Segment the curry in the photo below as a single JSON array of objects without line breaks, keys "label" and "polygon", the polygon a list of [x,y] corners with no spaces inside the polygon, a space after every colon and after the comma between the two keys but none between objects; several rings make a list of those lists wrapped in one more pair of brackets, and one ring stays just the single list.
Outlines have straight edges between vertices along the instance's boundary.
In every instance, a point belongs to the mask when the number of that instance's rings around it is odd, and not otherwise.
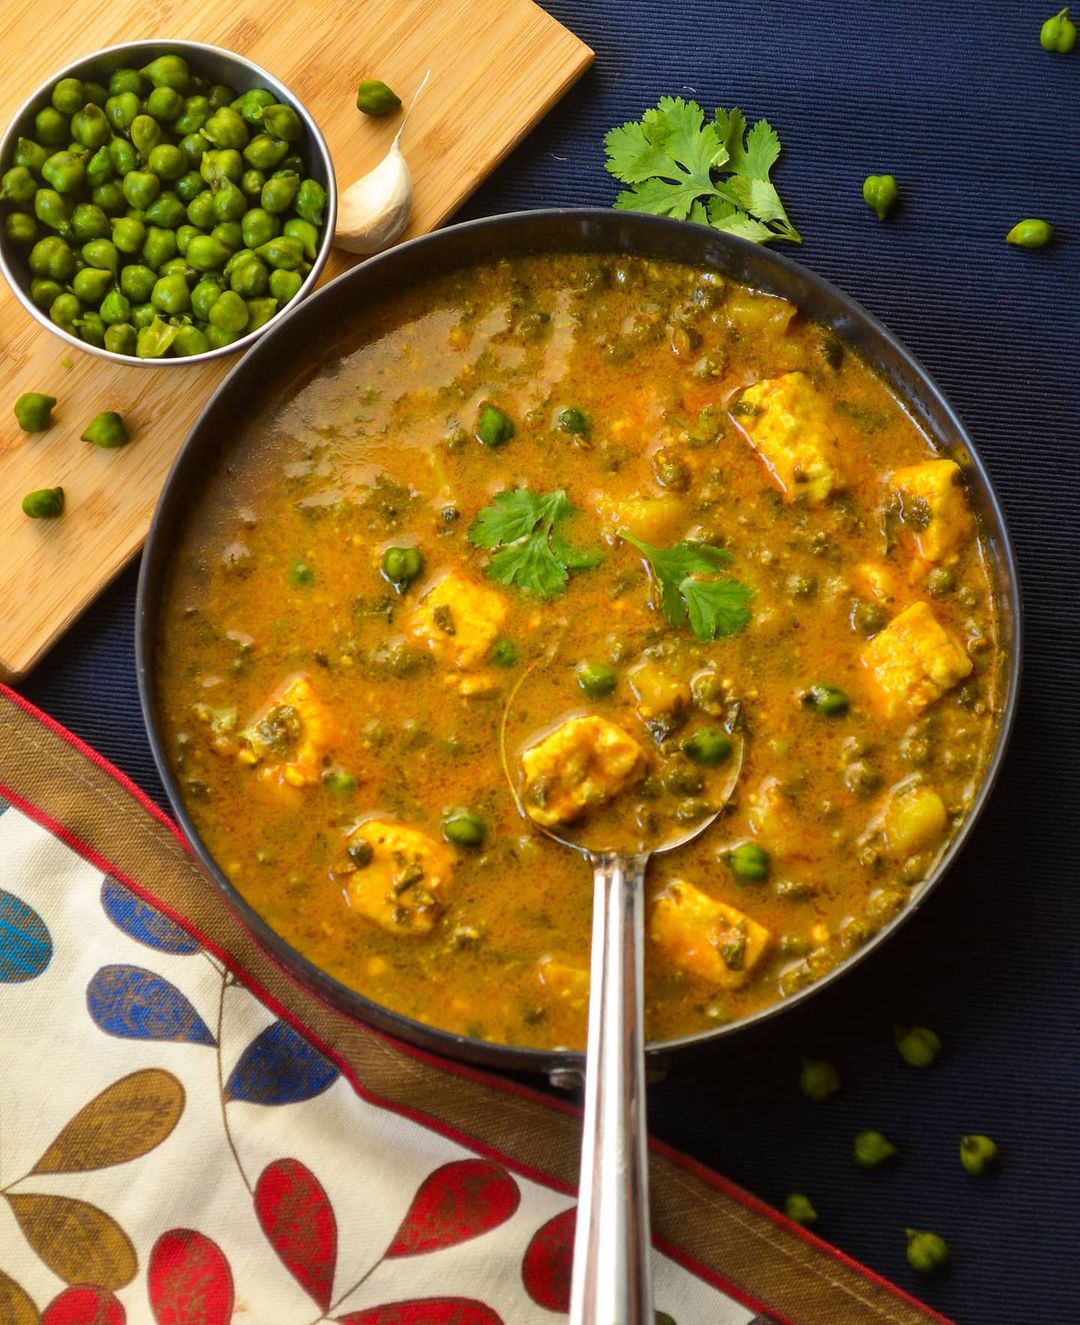
[{"label": "curry", "polygon": [[229,879],[276,931],[319,967],[382,1005],[450,1031],[516,1045],[581,1047],[585,1041],[592,878],[581,858],[547,840],[537,825],[628,851],[669,841],[723,806],[701,839],[653,862],[647,887],[647,1036],[668,1039],[741,1018],[805,987],[851,954],[904,907],[968,814],[991,752],[999,712],[998,597],[960,467],[941,454],[863,359],[787,302],[688,265],[585,253],[504,258],[415,285],[369,313],[318,374],[290,384],[230,443],[174,556],[157,654],[162,731],[191,820]]}]

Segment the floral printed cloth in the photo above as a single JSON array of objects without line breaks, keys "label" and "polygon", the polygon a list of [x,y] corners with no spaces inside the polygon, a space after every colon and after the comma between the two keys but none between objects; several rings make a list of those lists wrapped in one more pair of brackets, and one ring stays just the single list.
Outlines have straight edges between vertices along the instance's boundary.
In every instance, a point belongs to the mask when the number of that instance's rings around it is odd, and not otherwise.
[{"label": "floral printed cloth", "polygon": [[[345,1018],[297,986],[258,949],[197,870],[173,827],[116,772],[0,687],[0,1014],[7,1066],[0,1080],[0,1325],[223,1325],[232,1321],[268,1325],[536,1325],[557,1321],[568,1300],[577,1119],[574,1110],[395,1044]],[[738,1325],[769,1321],[909,1324],[943,1319],[692,1163],[659,1146],[653,1153],[656,1300],[664,1325]]]}]

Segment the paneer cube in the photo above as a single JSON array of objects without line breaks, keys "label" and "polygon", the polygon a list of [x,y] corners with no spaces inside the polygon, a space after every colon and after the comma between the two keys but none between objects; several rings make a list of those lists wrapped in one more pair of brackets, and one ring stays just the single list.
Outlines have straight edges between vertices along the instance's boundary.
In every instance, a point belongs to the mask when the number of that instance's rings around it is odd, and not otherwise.
[{"label": "paneer cube", "polygon": [[[496,589],[475,581],[454,570],[434,583],[414,609],[410,625],[412,636],[428,647],[438,663],[456,672],[480,673],[506,618],[508,607],[503,595]],[[477,689],[474,677],[455,678],[463,693],[472,693]]]},{"label": "paneer cube", "polygon": [[961,470],[951,459],[938,459],[894,471],[891,482],[901,496],[905,527],[913,536],[919,555],[927,561],[937,563],[953,559],[959,548],[972,532],[973,520],[966,498]]},{"label": "paneer cube", "polygon": [[614,542],[619,532],[625,532],[653,546],[666,546],[678,540],[686,528],[688,521],[686,503],[672,493],[661,496],[643,496],[616,500],[601,494],[595,498],[595,505],[605,536],[609,542]]},{"label": "paneer cube", "polygon": [[527,813],[539,824],[547,826],[570,822],[589,810],[609,802],[642,773],[645,763],[643,751],[636,741],[620,727],[598,716],[590,715],[568,720],[523,753],[521,760],[525,777],[522,798]]},{"label": "paneer cube", "polygon": [[913,593],[911,582],[900,566],[891,562],[860,562],[853,567],[852,574],[858,588],[869,595],[877,602],[889,608],[907,604]]},{"label": "paneer cube", "polygon": [[539,980],[544,990],[556,1000],[573,1009],[580,1009],[588,1004],[590,984],[590,975],[588,969],[563,962],[550,955],[544,955],[538,963]]},{"label": "paneer cube", "polygon": [[733,410],[737,423],[761,458],[787,502],[803,497],[809,505],[818,505],[843,486],[838,443],[830,421],[827,400],[816,389],[804,373],[796,371],[758,382],[745,390]]},{"label": "paneer cube", "polygon": [[270,784],[305,787],[318,784],[321,780],[327,748],[331,737],[331,724],[322,704],[306,676],[296,676],[286,683],[267,707],[239,736],[237,758],[250,765],[258,765],[259,780]]},{"label": "paneer cube", "polygon": [[343,864],[333,873],[343,884],[351,908],[390,933],[420,937],[430,933],[444,906],[454,860],[451,848],[408,825],[389,820],[369,819],[360,824],[348,837]]},{"label": "paneer cube", "polygon": [[916,602],[896,617],[863,648],[861,660],[870,674],[873,699],[884,716],[913,718],[971,673],[973,664],[960,643],[941,625],[925,602]]},{"label": "paneer cube", "polygon": [[738,988],[747,982],[768,952],[773,938],[767,929],[736,908],[714,899],[685,881],[675,879],[655,899],[650,920],[650,937],[674,963],[693,975],[723,988]]}]

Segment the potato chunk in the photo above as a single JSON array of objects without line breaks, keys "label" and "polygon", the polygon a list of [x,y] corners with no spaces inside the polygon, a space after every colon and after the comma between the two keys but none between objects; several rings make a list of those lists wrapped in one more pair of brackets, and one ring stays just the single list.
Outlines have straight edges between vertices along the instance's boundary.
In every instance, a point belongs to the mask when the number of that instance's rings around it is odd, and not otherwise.
[{"label": "potato chunk", "polygon": [[[456,571],[451,571],[436,582],[423,597],[413,612],[410,628],[413,637],[427,646],[439,664],[462,673],[482,673],[485,660],[502,627],[508,611],[507,603],[498,591],[468,578]],[[476,693],[478,676],[455,678],[462,693]]]},{"label": "potato chunk", "polygon": [[919,555],[927,561],[937,563],[953,559],[959,548],[972,532],[973,520],[967,504],[961,470],[951,459],[939,459],[896,470],[892,476],[892,484],[901,495],[906,528],[912,533]]},{"label": "potato chunk", "polygon": [[616,796],[642,772],[645,760],[640,746],[626,731],[605,719],[591,715],[568,720],[523,753],[521,762],[525,775],[523,802],[527,812],[537,823],[548,826],[572,821],[588,810],[602,805]]},{"label": "potato chunk", "polygon": [[691,687],[688,681],[672,672],[661,662],[644,659],[629,670],[630,684],[637,701],[636,710],[644,722],[649,723],[659,716],[680,713],[689,707],[692,698]]},{"label": "potato chunk", "polygon": [[944,803],[936,791],[924,787],[898,793],[890,799],[884,815],[883,826],[885,840],[890,856],[901,858],[934,845],[941,839],[947,827],[948,817]]},{"label": "potato chunk", "polygon": [[938,621],[926,603],[917,601],[896,617],[864,647],[860,658],[871,675],[873,698],[885,717],[915,717],[950,688],[971,673],[973,666],[965,650]]},{"label": "potato chunk", "polygon": [[306,677],[298,675],[285,684],[267,707],[240,735],[237,758],[250,765],[259,765],[258,776],[264,782],[295,787],[304,787],[319,784],[323,769],[323,759],[331,733],[330,723],[325,710]]},{"label": "potato chunk", "polygon": [[842,486],[838,443],[829,419],[827,402],[803,372],[794,371],[756,383],[743,392],[735,412],[740,427],[763,461],[787,502],[803,496],[809,505],[819,505]]},{"label": "potato chunk", "polygon": [[444,905],[453,864],[453,855],[448,847],[410,826],[390,820],[370,819],[360,824],[349,836],[346,849],[347,863],[334,873],[344,881],[347,898],[352,909],[391,933],[418,936],[430,933]]},{"label": "potato chunk", "polygon": [[691,974],[724,988],[738,988],[748,981],[766,954],[773,940],[770,932],[738,909],[712,898],[683,880],[671,881],[657,897],[652,910],[650,933],[652,940],[678,965]]},{"label": "potato chunk", "polygon": [[587,969],[565,963],[550,955],[546,955],[540,958],[538,966],[539,980],[544,989],[556,1000],[573,1009],[579,1009],[588,1004],[590,985],[590,974]]},{"label": "potato chunk", "polygon": [[601,495],[596,498],[595,504],[605,535],[609,542],[614,542],[619,532],[624,531],[653,546],[665,546],[677,540],[686,527],[688,517],[684,500],[669,494],[662,496],[644,496],[617,500]]}]

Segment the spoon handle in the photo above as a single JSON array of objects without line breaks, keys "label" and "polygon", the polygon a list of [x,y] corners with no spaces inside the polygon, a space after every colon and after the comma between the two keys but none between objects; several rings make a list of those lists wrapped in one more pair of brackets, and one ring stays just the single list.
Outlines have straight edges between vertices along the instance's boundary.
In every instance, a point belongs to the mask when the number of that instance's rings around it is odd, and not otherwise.
[{"label": "spoon handle", "polygon": [[643,1014],[643,931],[645,855],[626,856],[614,853],[592,856],[595,886],[586,1080],[579,1194],[569,1325],[654,1325],[647,1157]]}]

